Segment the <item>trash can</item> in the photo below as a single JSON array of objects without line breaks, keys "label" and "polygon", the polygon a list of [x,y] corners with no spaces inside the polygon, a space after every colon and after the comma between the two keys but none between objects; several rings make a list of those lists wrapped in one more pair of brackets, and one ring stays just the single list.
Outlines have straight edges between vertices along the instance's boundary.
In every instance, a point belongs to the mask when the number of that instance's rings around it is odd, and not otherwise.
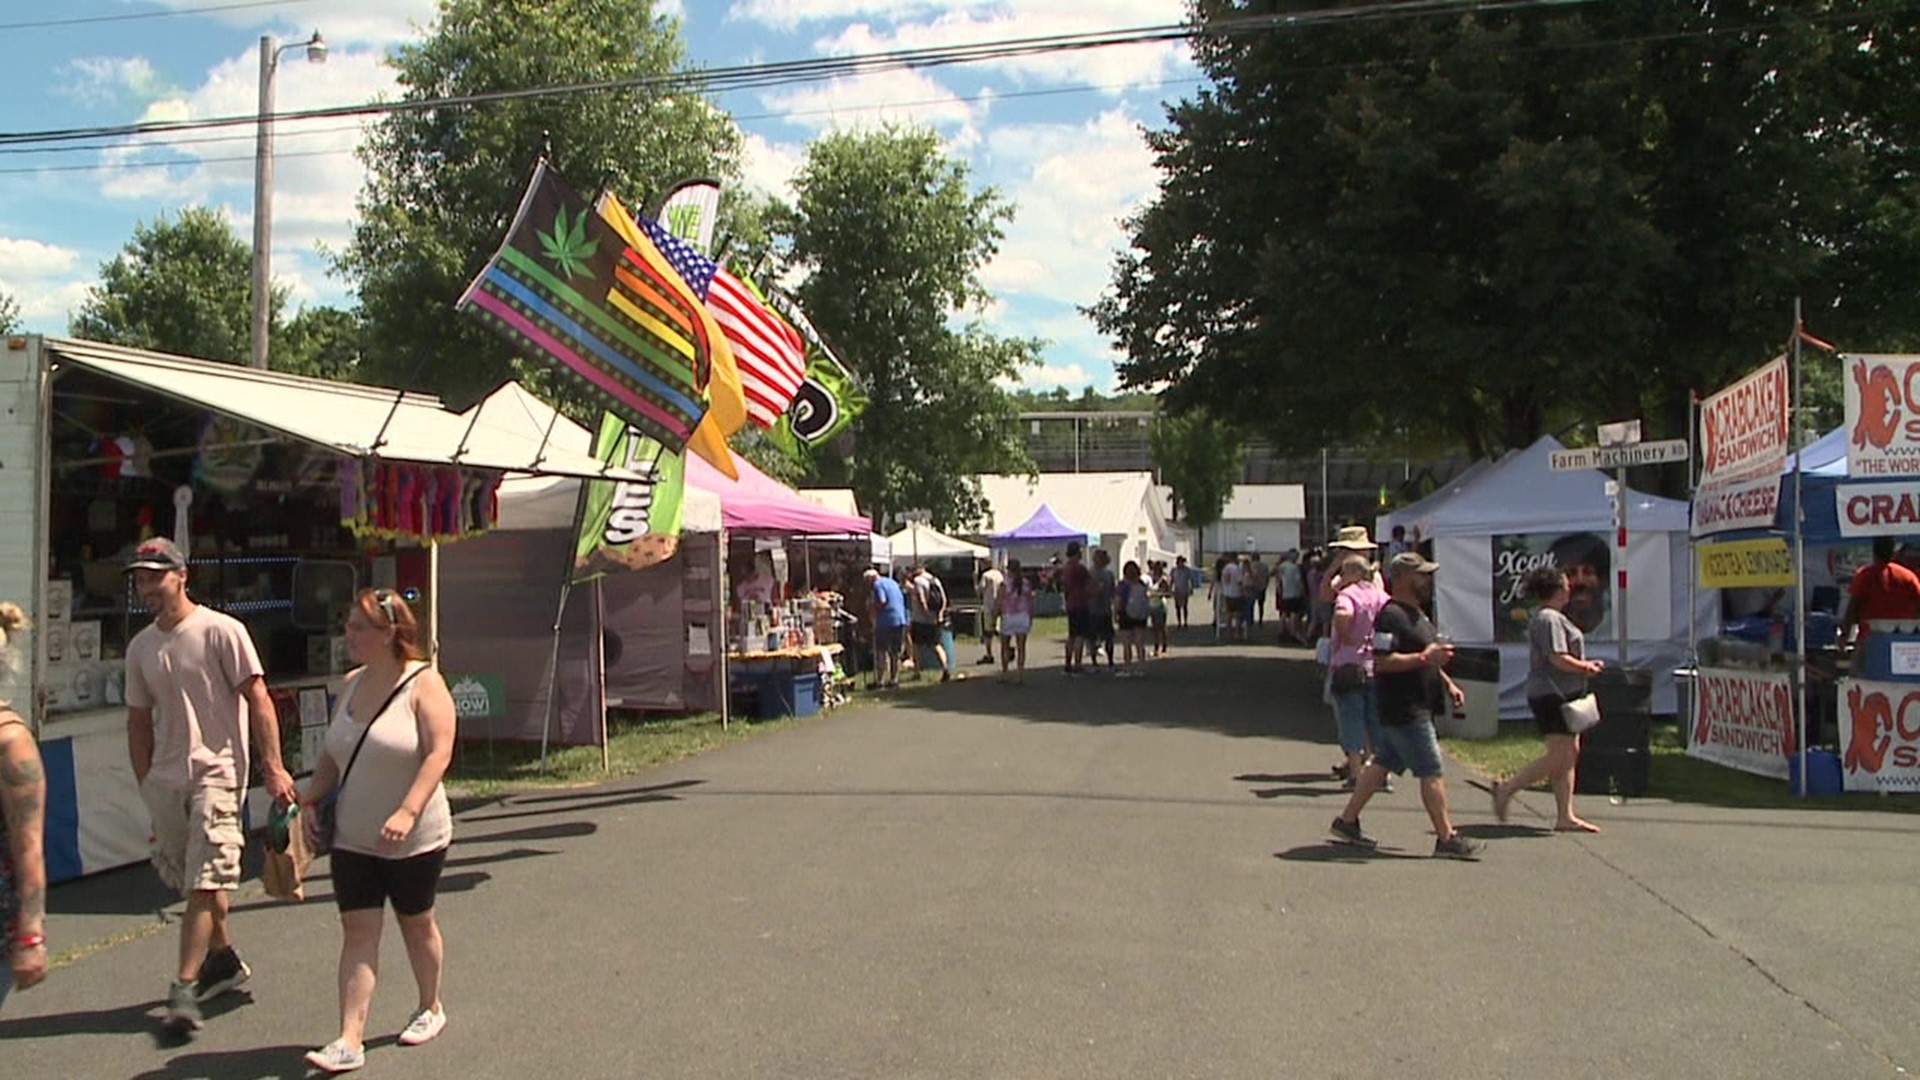
[{"label": "trash can", "polygon": [[951,631],[954,637],[961,640],[978,639],[979,629],[982,612],[979,607],[956,607],[950,614]]},{"label": "trash can", "polygon": [[1677,668],[1673,673],[1676,684],[1676,715],[1679,744],[1683,750],[1689,745],[1695,716],[1698,671],[1694,667]]},{"label": "trash can", "polygon": [[1647,790],[1650,768],[1652,676],[1649,672],[1608,668],[1590,682],[1600,708],[1601,722],[1582,737],[1582,747],[1575,780],[1576,791],[1589,794],[1642,795]]},{"label": "trash can", "polygon": [[1438,718],[1435,726],[1439,734],[1449,737],[1482,740],[1495,738],[1499,732],[1500,653],[1495,648],[1457,648],[1447,672],[1464,693],[1466,700],[1463,713]]}]

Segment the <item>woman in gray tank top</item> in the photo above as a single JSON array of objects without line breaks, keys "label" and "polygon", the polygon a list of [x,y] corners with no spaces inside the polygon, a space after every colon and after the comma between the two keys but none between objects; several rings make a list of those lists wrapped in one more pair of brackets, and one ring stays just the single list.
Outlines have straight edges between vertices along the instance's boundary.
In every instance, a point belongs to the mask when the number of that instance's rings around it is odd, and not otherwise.
[{"label": "woman in gray tank top", "polygon": [[1545,778],[1551,782],[1556,805],[1555,831],[1600,832],[1600,828],[1576,815],[1573,805],[1573,789],[1580,748],[1580,736],[1569,731],[1562,710],[1567,701],[1588,693],[1588,678],[1603,669],[1600,661],[1585,658],[1583,632],[1562,612],[1570,596],[1566,575],[1556,567],[1544,566],[1529,573],[1522,583],[1527,597],[1540,605],[1528,624],[1530,663],[1524,691],[1545,744],[1545,752],[1515,775],[1492,785],[1493,812],[1504,823],[1512,796]]}]

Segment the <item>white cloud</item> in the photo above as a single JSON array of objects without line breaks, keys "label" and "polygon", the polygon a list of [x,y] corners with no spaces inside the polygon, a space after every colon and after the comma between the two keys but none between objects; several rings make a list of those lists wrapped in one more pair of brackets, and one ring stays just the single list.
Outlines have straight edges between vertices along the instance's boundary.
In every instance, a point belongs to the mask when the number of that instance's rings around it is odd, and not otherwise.
[{"label": "white cloud", "polygon": [[[854,23],[816,46],[826,54],[866,54],[968,45],[1177,23],[1185,17],[1179,0],[1116,0],[1110,3],[1074,0],[1049,4],[1023,4],[1018,11],[947,11],[926,23],[898,23],[883,30],[866,23]],[[996,70],[1033,83],[1087,83],[1117,92],[1124,88],[1153,84],[1169,77],[1185,63],[1186,47],[1177,41],[1160,41],[1013,56],[967,64],[969,70]]]},{"label": "white cloud", "polygon": [[1155,190],[1157,174],[1134,121],[1123,110],[1115,108],[1083,124],[1007,125],[989,130],[985,150],[991,172],[1018,206],[998,256],[982,272],[983,281],[993,290],[1039,295],[1068,304],[1085,305],[1095,301],[1107,282],[1112,259],[1127,243],[1121,220],[1147,200]]},{"label": "white cloud", "polygon": [[112,105],[126,98],[142,103],[177,92],[160,77],[146,57],[84,57],[72,59],[55,73],[64,80],[56,88],[60,94],[89,107]]},{"label": "white cloud", "polygon": [[0,272],[16,280],[32,280],[60,275],[70,271],[78,264],[78,253],[70,249],[32,239],[0,237]]},{"label": "white cloud", "polygon": [[805,159],[805,146],[773,142],[757,134],[744,133],[741,160],[743,180],[746,185],[790,203],[796,198],[792,183]]},{"label": "white cloud", "polygon": [[762,94],[763,102],[790,122],[817,130],[873,127],[893,123],[930,127],[940,132],[956,148],[969,148],[978,144],[985,107],[962,100],[949,89],[920,72],[900,71],[832,80],[828,83]]},{"label": "white cloud", "polygon": [[438,0],[327,0],[325,4],[297,5],[277,11],[260,5],[235,6],[229,10],[210,9],[204,0],[154,0],[161,8],[192,10],[227,25],[269,31],[281,41],[304,40],[316,27],[331,46],[346,45],[383,46],[418,36],[415,27],[423,28],[430,24],[438,9]]},{"label": "white cloud", "polygon": [[[335,119],[277,123],[275,129],[273,249],[277,266],[319,244],[341,247],[350,233],[364,171],[354,153],[363,129],[357,121]],[[101,194],[116,200],[173,207],[188,205],[223,206],[242,237],[251,234],[254,172],[254,128],[250,125],[216,132],[219,141],[170,144],[165,136],[132,140],[103,157],[113,166],[159,161],[185,162],[170,167],[111,167],[100,170]],[[370,48],[335,48],[325,64],[314,65],[292,51],[283,57],[276,77],[276,112],[286,113],[330,105],[361,103],[397,91],[391,70],[382,65],[382,51]],[[251,114],[257,107],[258,54],[250,51],[214,66],[197,89],[148,106],[146,119],[197,119]]]},{"label": "white cloud", "polygon": [[0,278],[0,292],[14,297],[18,304],[22,325],[29,331],[64,333],[71,314],[85,300],[91,281],[68,281],[22,285]]}]

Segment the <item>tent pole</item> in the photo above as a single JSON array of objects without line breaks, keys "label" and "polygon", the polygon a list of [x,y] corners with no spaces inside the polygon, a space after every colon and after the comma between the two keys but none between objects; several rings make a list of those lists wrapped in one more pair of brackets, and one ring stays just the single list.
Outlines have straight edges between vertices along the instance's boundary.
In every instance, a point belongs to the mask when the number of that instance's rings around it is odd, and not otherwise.
[{"label": "tent pole", "polygon": [[730,636],[727,632],[729,622],[723,578],[727,549],[727,538],[724,528],[715,533],[715,546],[710,580],[715,623],[720,629],[720,641],[716,650],[714,669],[716,673],[718,702],[724,731],[729,729],[731,714],[729,666],[729,646]]},{"label": "tent pole", "polygon": [[[610,774],[609,713],[606,690],[606,673],[605,633],[595,633],[596,676],[599,722],[599,735],[602,752],[603,774]],[[604,627],[604,579],[596,579],[593,583],[593,600],[594,624]]]},{"label": "tent pole", "polygon": [[1792,331],[1790,335],[1794,385],[1790,406],[1792,410],[1794,451],[1794,506],[1795,632],[1791,666],[1794,712],[1798,735],[1798,794],[1804,798],[1808,792],[1806,689],[1805,544],[1802,462],[1804,407],[1800,332],[1803,324],[1802,301],[1798,296],[1794,301]]},{"label": "tent pole", "polygon": [[557,699],[556,689],[563,619],[572,585],[571,574],[564,576],[552,629],[550,656],[541,715],[543,720],[539,768],[542,773],[546,771],[550,731],[553,725],[553,716]]},{"label": "tent pole", "polygon": [[[1687,666],[1695,671],[1694,687],[1698,685],[1697,555],[1691,536],[1687,542],[1687,568],[1688,642]],[[1696,391],[1690,391],[1688,418],[1688,481],[1687,494],[1690,504],[1697,494],[1699,469],[1696,446],[1701,401]]]}]

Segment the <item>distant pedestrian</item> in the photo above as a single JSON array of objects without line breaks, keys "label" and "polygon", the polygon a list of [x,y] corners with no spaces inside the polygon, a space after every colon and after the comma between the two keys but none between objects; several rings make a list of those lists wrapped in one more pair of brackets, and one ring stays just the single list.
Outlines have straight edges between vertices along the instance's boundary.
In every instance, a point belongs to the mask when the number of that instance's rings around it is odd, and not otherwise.
[{"label": "distant pedestrian", "polygon": [[1032,626],[1034,593],[1018,559],[1010,559],[999,595],[1001,645],[1001,681],[1006,681],[1010,664],[1017,664],[1014,682],[1024,683],[1028,637]]},{"label": "distant pedestrian", "polygon": [[1151,600],[1149,587],[1136,560],[1128,560],[1123,566],[1121,579],[1118,583],[1114,608],[1115,618],[1119,628],[1124,660],[1132,674],[1144,674],[1147,652],[1147,628],[1151,615]]},{"label": "distant pedestrian", "polygon": [[1150,603],[1149,620],[1152,635],[1153,655],[1158,656],[1166,655],[1169,647],[1167,599],[1172,593],[1172,586],[1165,563],[1161,561],[1151,562],[1148,577]]},{"label": "distant pedestrian", "polygon": [[296,794],[292,779],[282,764],[278,719],[264,680],[264,670],[246,627],[230,616],[195,603],[189,596],[187,558],[171,540],[155,538],[140,542],[127,566],[138,600],[155,618],[127,644],[125,677],[130,764],[151,817],[154,865],[163,882],[186,897],[177,967],[169,992],[164,1025],[176,1035],[188,1035],[204,1026],[201,1004],[242,984],[252,973],[234,948],[228,920],[230,894],[239,887],[244,840],[239,805],[249,774],[248,729],[267,793],[277,805],[290,805]]},{"label": "distant pedestrian", "polygon": [[[0,978],[0,1005],[12,989],[29,989],[45,979],[49,967],[45,928],[47,882],[44,855],[45,778],[38,746],[24,719],[4,700],[0,700],[0,932],[0,955],[8,960],[9,974]],[[21,609],[13,603],[0,603],[0,676],[10,675],[21,661],[16,642],[28,623]]]},{"label": "distant pedestrian", "polygon": [[950,682],[952,675],[952,662],[944,645],[945,628],[947,621],[947,595],[943,584],[925,564],[916,567],[908,592],[910,607],[909,635],[916,652],[916,679],[922,674],[920,660],[927,649],[932,651],[940,668],[940,682]]},{"label": "distant pedestrian", "polygon": [[905,644],[905,636],[910,617],[903,591],[897,581],[873,568],[868,568],[863,575],[869,589],[867,604],[873,630],[874,678],[868,689],[892,689],[898,686],[901,657]]},{"label": "distant pedestrian", "polygon": [[985,563],[977,580],[977,591],[981,601],[979,628],[980,639],[985,653],[979,663],[990,664],[994,662],[994,645],[999,636],[996,623],[999,617],[999,600],[1006,575],[990,561]]},{"label": "distant pedestrian", "polygon": [[1455,652],[1451,644],[1442,642],[1423,609],[1430,598],[1436,565],[1413,553],[1403,553],[1389,563],[1388,580],[1391,599],[1376,618],[1376,686],[1381,738],[1372,761],[1362,771],[1347,806],[1331,825],[1332,835],[1343,843],[1372,847],[1376,842],[1361,830],[1360,815],[1370,798],[1384,787],[1389,775],[1411,771],[1419,781],[1421,798],[1436,834],[1435,857],[1475,859],[1483,845],[1459,833],[1451,822],[1433,716],[1450,701],[1454,709],[1464,706],[1464,695],[1443,670]]},{"label": "distant pedestrian", "polygon": [[1603,670],[1603,662],[1585,658],[1583,633],[1564,612],[1571,591],[1565,572],[1550,564],[1529,572],[1522,582],[1526,595],[1540,605],[1528,624],[1530,663],[1525,689],[1526,698],[1544,742],[1546,752],[1508,779],[1494,782],[1492,792],[1494,816],[1504,823],[1513,795],[1546,778],[1551,784],[1556,804],[1555,831],[1599,833],[1600,827],[1580,818],[1574,811],[1574,784],[1582,738],[1568,729],[1563,710],[1567,701],[1587,694],[1589,677]]},{"label": "distant pedestrian", "polygon": [[1278,590],[1279,599],[1277,606],[1279,612],[1282,636],[1304,644],[1307,640],[1306,636],[1307,610],[1305,573],[1300,564],[1299,551],[1290,551],[1284,554],[1276,572],[1279,581]]},{"label": "distant pedestrian", "polygon": [[1184,555],[1177,555],[1172,576],[1172,594],[1175,616],[1180,627],[1188,626],[1190,598],[1196,587],[1195,578],[1198,574],[1198,569],[1188,566],[1188,558]]},{"label": "distant pedestrian", "polygon": [[1264,626],[1264,616],[1266,612],[1266,599],[1271,580],[1271,567],[1264,562],[1259,552],[1253,552],[1247,567],[1247,587],[1249,603],[1248,625],[1255,627]]},{"label": "distant pedestrian", "polygon": [[1114,670],[1116,576],[1111,567],[1111,559],[1105,549],[1095,549],[1092,555],[1093,563],[1088,601],[1089,615],[1095,640],[1094,647],[1094,660],[1097,666],[1099,651],[1104,650],[1106,657],[1106,665],[1109,672]]},{"label": "distant pedestrian", "polygon": [[1214,602],[1216,623],[1221,627],[1224,638],[1231,640],[1242,637],[1245,615],[1245,572],[1237,558],[1224,556],[1219,563],[1214,588],[1209,598]]},{"label": "distant pedestrian", "polygon": [[1088,595],[1092,581],[1091,571],[1082,563],[1082,546],[1078,541],[1067,543],[1066,560],[1059,574],[1068,623],[1068,644],[1064,673],[1071,676],[1084,672],[1083,657],[1094,648],[1094,629]]},{"label": "distant pedestrian", "polygon": [[416,984],[418,1005],[396,1040],[407,1047],[426,1043],[442,1032],[448,1018],[440,997],[445,947],[436,916],[437,891],[453,834],[451,809],[442,781],[453,755],[455,731],[455,708],[444,678],[426,662],[416,621],[406,602],[391,590],[361,590],[345,622],[347,653],[361,667],[347,678],[325,736],[325,749],[308,784],[305,819],[316,823],[320,804],[331,802],[336,819],[329,868],[343,935],[338,971],[339,1035],[305,1057],[313,1067],[334,1074],[364,1065],[364,1032],[375,987],[386,905],[392,906]]}]

